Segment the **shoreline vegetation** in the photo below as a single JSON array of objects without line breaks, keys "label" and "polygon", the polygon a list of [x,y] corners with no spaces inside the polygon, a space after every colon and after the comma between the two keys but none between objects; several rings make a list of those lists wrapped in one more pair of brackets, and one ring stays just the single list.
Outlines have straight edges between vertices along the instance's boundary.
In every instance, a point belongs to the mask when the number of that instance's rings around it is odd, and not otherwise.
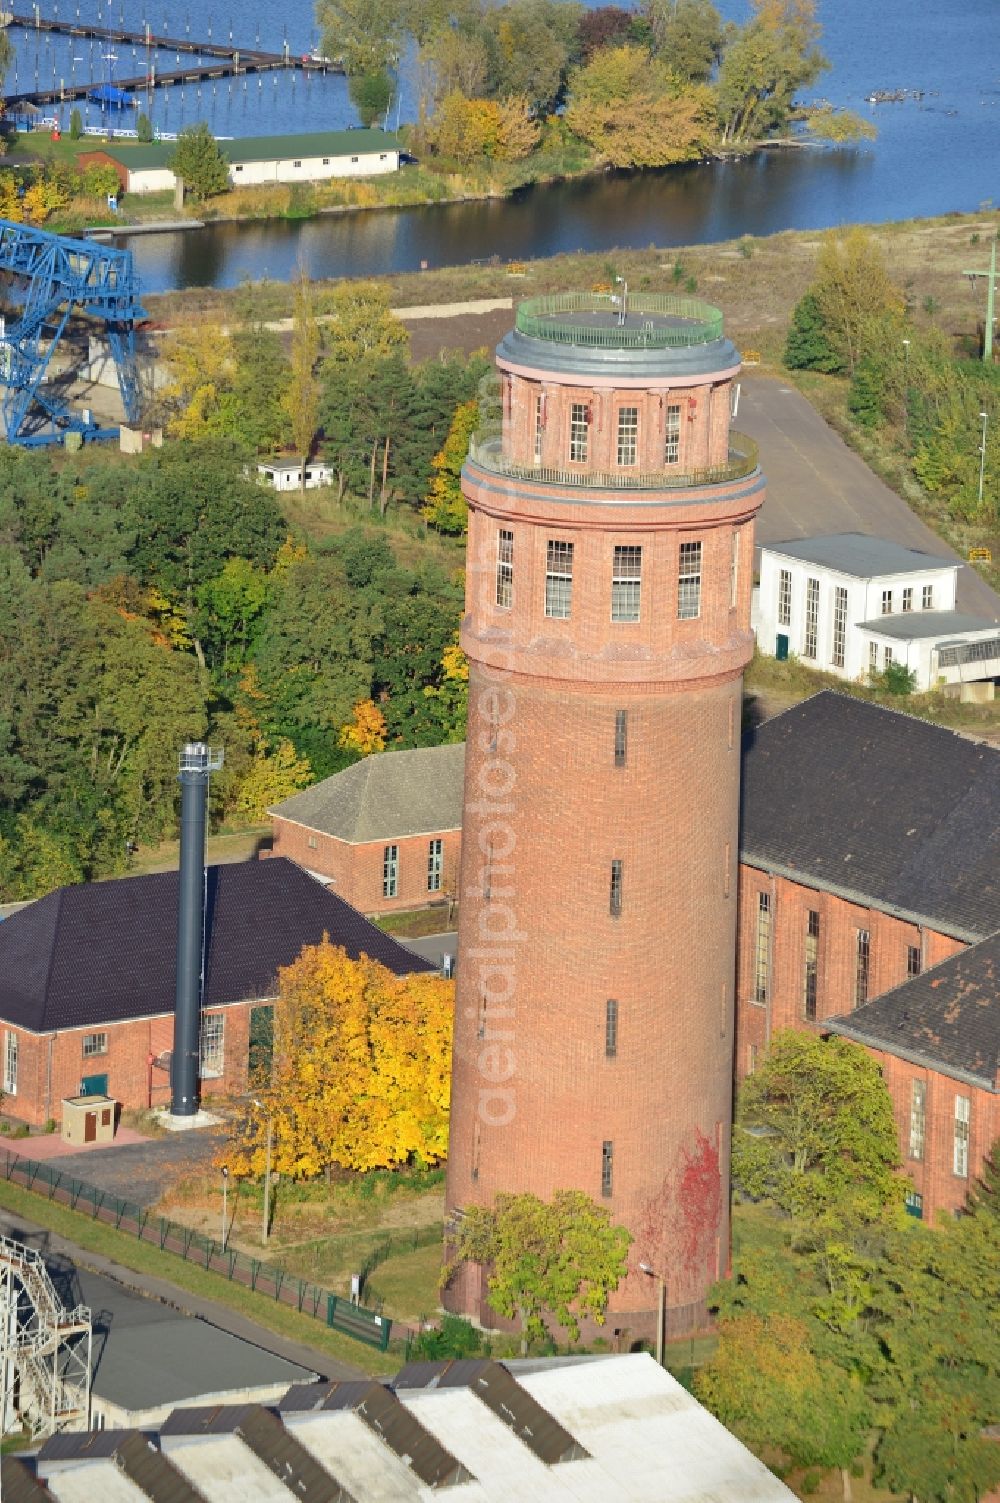
[{"label": "shoreline vegetation", "polygon": [[[416,45],[417,118],[397,132],[407,160],[398,172],[372,178],[234,188],[224,150],[204,121],[185,126],[167,160],[183,187],[186,211],[175,208],[172,191],[134,197],[122,193],[115,165],[92,158],[101,138],[83,138],[80,111],[74,109],[67,138],[42,137],[21,143],[31,156],[0,172],[0,209],[6,217],[71,233],[192,217],[201,222],[312,218],[322,213],[509,197],[521,189],[610,169],[655,169],[707,161],[810,140],[849,145],[875,137],[873,124],[824,100],[805,100],[829,64],[820,49],[814,0],[753,0],[746,24],[725,23],[711,0],[645,0],[633,10],[610,4],[588,11],[575,0],[449,0],[385,0],[362,7],[354,0],[318,0],[317,13],[326,52],[343,63],[351,102],[363,127],[388,119],[397,87],[394,70],[407,45]],[[155,138],[152,120],[139,116],[139,143]],[[126,160],[130,142],[115,142]]]}]

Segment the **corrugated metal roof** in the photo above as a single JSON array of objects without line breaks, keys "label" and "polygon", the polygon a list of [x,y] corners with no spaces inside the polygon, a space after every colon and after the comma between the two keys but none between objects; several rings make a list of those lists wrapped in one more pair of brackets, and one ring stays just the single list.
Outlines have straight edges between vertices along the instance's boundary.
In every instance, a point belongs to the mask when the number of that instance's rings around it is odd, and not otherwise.
[{"label": "corrugated metal roof", "polygon": [[763,544],[762,551],[803,561],[857,578],[868,578],[961,567],[960,560],[954,557],[934,555],[906,547],[889,540],[857,533],[846,533]]},{"label": "corrugated metal roof", "polygon": [[169,1437],[230,1435],[242,1441],[259,1461],[291,1492],[305,1503],[357,1503],[356,1499],[329,1470],[319,1464],[306,1448],[288,1431],[274,1412],[257,1405],[233,1405],[175,1411],[161,1428],[161,1434]]},{"label": "corrugated metal roof", "polygon": [[52,1496],[43,1484],[23,1461],[10,1455],[4,1455],[0,1460],[0,1492],[7,1503],[54,1503]]},{"label": "corrugated metal roof", "polygon": [[64,1432],[51,1436],[40,1450],[36,1463],[39,1475],[44,1478],[65,1470],[80,1462],[112,1462],[151,1503],[204,1503],[202,1496],[157,1447],[154,1440],[136,1430],[111,1430]]},{"label": "corrugated metal roof", "polygon": [[[356,155],[400,150],[397,136],[374,129],[356,129],[222,140],[218,143],[223,155],[232,163],[241,163]],[[147,144],[130,144],[116,143],[94,147],[97,151],[135,172],[167,168],[177,142],[155,142]]]}]

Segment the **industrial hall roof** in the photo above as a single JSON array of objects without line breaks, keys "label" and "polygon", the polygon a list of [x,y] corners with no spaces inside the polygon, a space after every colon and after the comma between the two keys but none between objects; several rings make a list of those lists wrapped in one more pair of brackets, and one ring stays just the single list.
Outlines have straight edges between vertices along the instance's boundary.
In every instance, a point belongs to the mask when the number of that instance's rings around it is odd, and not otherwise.
[{"label": "industrial hall roof", "polygon": [[834,691],[824,691],[763,723],[744,737],[740,853],[743,862],[911,920],[970,942],[1000,930],[1000,751],[919,719]]},{"label": "industrial hall roof", "polygon": [[349,843],[357,844],[461,828],[465,754],[464,743],[381,753],[369,756],[270,809],[269,813]]},{"label": "industrial hall roof", "polygon": [[879,635],[906,640],[918,640],[935,638],[943,643],[945,639],[974,632],[996,631],[997,623],[993,620],[954,611],[912,611],[875,617],[860,624],[860,629]]},{"label": "industrial hall roof", "polygon": [[[791,1503],[793,1494],[647,1353],[506,1364],[478,1360],[413,1364],[383,1387],[368,1380],[312,1385],[292,1391],[277,1409],[243,1403],[176,1409],[156,1432],[118,1431],[63,1433],[46,1442],[31,1462],[3,1457],[3,1494],[22,1503],[52,1503],[103,1497],[113,1502],[230,1503],[239,1497],[265,1503],[412,1503],[440,1495],[459,1503],[559,1503]],[[151,1453],[143,1458],[136,1439],[144,1441]]]},{"label": "industrial hall roof", "polygon": [[846,533],[763,544],[762,551],[803,561],[857,578],[869,578],[962,567],[957,558],[933,555],[909,548],[889,540],[856,533]]},{"label": "industrial hall roof", "polygon": [[[176,871],[60,888],[0,923],[0,1019],[36,1032],[119,1022],[173,1011],[176,970],[178,875]],[[434,968],[367,921],[360,913],[286,858],[207,867],[206,946],[204,1007],[274,997],[278,969],[296,959],[303,945],[320,943],[325,934],[353,958],[365,953],[398,975]]]},{"label": "industrial hall roof", "polygon": [[824,1027],[872,1047],[923,1064],[991,1091],[1000,1091],[1000,933],[964,950],[846,1016],[824,1020]]}]

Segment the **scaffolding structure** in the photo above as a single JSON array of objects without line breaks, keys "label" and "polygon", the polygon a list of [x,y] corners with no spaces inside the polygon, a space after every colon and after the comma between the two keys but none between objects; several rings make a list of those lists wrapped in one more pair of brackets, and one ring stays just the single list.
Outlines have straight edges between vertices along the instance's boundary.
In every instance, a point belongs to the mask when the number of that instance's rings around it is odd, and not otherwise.
[{"label": "scaffolding structure", "polygon": [[140,422],[142,402],[136,344],[136,322],[144,318],[131,252],[87,240],[69,238],[0,219],[0,273],[6,285],[7,299],[15,304],[15,315],[6,317],[0,330],[0,408],[7,442],[22,445],[40,445],[62,441],[67,433],[76,432],[84,438],[117,438],[117,427],[100,428],[87,413],[72,413],[60,390],[46,381],[52,356],[74,311],[99,322],[115,366],[126,419],[131,425]]},{"label": "scaffolding structure", "polygon": [[92,1325],[90,1308],[82,1304],[66,1311],[39,1252],[5,1236],[0,1236],[0,1397],[2,1434],[23,1425],[33,1440],[63,1429],[86,1428],[89,1423],[92,1356]]}]

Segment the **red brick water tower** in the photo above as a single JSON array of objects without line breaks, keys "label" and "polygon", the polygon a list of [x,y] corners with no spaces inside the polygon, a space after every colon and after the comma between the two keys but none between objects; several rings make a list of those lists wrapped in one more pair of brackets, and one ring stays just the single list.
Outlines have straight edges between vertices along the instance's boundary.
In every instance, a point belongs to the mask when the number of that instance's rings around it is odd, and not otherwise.
[{"label": "red brick water tower", "polygon": [[[583,1189],[633,1232],[629,1274],[612,1302],[608,1326],[637,1336],[655,1331],[661,1276],[670,1335],[702,1323],[706,1290],[727,1266],[742,672],[749,659],[754,517],[765,497],[754,446],[729,428],[739,356],[723,332],[721,314],[701,302],[667,296],[570,294],[525,302],[497,352],[497,410],[473,442],[462,480],[469,507],[469,569],[462,643],[471,663],[448,1203],[450,1215],[505,1191]],[[451,1308],[488,1319],[483,1270],[466,1266],[447,1293]]]}]

